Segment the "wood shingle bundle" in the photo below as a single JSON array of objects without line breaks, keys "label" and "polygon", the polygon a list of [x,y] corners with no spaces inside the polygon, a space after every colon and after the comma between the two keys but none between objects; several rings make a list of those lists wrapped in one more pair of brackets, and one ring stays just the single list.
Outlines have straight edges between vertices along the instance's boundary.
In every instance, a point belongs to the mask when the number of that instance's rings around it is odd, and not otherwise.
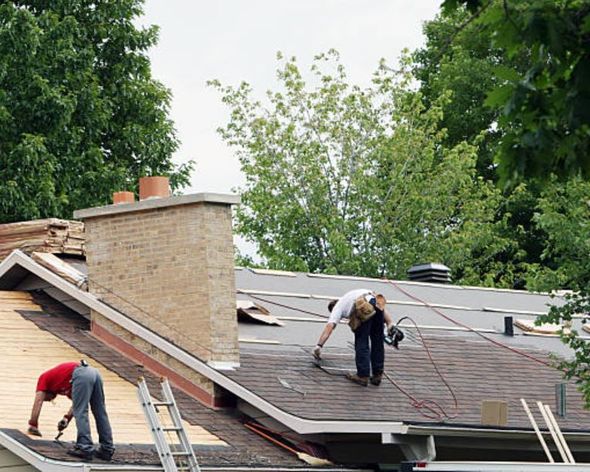
[{"label": "wood shingle bundle", "polygon": [[0,261],[9,255],[13,250],[18,249],[28,252],[42,252],[83,256],[85,255],[84,243],[85,239],[83,222],[52,218],[21,222],[4,224],[0,224]]}]

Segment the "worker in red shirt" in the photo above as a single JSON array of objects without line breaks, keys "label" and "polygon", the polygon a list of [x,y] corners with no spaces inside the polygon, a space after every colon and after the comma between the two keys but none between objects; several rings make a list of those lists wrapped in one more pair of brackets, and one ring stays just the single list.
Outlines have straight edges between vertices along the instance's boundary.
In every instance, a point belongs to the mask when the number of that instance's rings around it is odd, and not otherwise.
[{"label": "worker in red shirt", "polygon": [[[98,370],[90,366],[83,360],[79,362],[68,362],[60,364],[40,375],[37,384],[35,397],[28,429],[29,435],[42,436],[38,426],[38,422],[43,402],[52,400],[58,395],[64,395],[72,400],[72,407],[58,423],[57,427],[60,432],[66,428],[73,417],[76,419],[77,437],[75,448],[66,452],[70,455],[86,460],[91,460],[94,456],[104,460],[111,460],[114,450],[111,427],[106,410],[102,379]],[[95,419],[99,436],[100,448],[95,451],[93,445],[88,416],[89,405]]]}]

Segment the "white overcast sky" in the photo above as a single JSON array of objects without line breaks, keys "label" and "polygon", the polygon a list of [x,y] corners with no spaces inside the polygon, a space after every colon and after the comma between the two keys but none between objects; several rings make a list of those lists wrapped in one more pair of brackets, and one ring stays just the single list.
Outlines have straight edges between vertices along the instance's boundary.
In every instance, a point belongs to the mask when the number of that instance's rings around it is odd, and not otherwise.
[{"label": "white overcast sky", "polygon": [[172,115],[182,144],[174,159],[178,163],[194,158],[196,165],[190,188],[183,193],[208,191],[229,192],[243,182],[238,161],[216,132],[216,128],[227,122],[228,112],[216,91],[206,86],[206,80],[219,79],[222,83],[235,85],[244,80],[250,83],[261,96],[268,88],[275,88],[276,52],[281,51],[287,56],[296,56],[301,66],[307,68],[314,55],[332,48],[339,50],[351,82],[367,85],[381,57],[394,65],[403,48],[413,49],[423,44],[422,23],[434,17],[442,0],[146,0],[143,23],[160,25],[160,43],[150,51],[154,76],[173,92]]}]

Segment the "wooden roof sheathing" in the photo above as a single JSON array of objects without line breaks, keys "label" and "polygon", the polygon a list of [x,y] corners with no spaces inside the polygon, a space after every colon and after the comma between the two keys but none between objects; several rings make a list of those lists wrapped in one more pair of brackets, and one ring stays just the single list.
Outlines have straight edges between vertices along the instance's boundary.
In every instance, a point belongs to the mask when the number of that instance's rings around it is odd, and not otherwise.
[{"label": "wooden roof sheathing", "polygon": [[[52,334],[41,329],[21,316],[18,310],[39,313],[33,316],[46,316],[27,292],[12,292],[0,291],[0,353],[2,361],[0,365],[0,375],[3,380],[0,384],[0,428],[12,428],[25,431],[30,414],[38,376],[46,370],[60,363],[84,358],[101,372],[104,382],[107,409],[112,426],[115,443],[134,444],[151,444],[153,441],[137,398],[136,386],[122,378],[106,367],[94,361]],[[45,402],[41,414],[39,425],[45,439],[52,438],[57,434],[56,425],[72,404],[65,396],[58,396],[54,402]],[[223,441],[203,428],[186,423],[184,424],[192,444],[217,445],[225,445]],[[75,440],[76,429],[73,424],[64,431],[62,439],[67,442]],[[91,417],[91,426],[93,430],[93,439],[98,440],[93,422]]]}]

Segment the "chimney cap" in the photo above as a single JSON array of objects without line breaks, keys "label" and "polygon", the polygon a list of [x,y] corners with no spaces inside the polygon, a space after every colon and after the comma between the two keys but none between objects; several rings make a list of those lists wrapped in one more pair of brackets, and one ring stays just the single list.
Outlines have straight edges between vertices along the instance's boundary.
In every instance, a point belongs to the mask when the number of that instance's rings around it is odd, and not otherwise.
[{"label": "chimney cap", "polygon": [[162,208],[188,204],[203,203],[227,205],[239,205],[241,196],[233,194],[226,194],[208,193],[204,192],[190,195],[174,196],[168,198],[152,199],[136,202],[132,204],[120,205],[111,205],[78,210],[74,211],[74,217],[78,219],[85,219],[139,211],[150,210],[157,208]]}]

